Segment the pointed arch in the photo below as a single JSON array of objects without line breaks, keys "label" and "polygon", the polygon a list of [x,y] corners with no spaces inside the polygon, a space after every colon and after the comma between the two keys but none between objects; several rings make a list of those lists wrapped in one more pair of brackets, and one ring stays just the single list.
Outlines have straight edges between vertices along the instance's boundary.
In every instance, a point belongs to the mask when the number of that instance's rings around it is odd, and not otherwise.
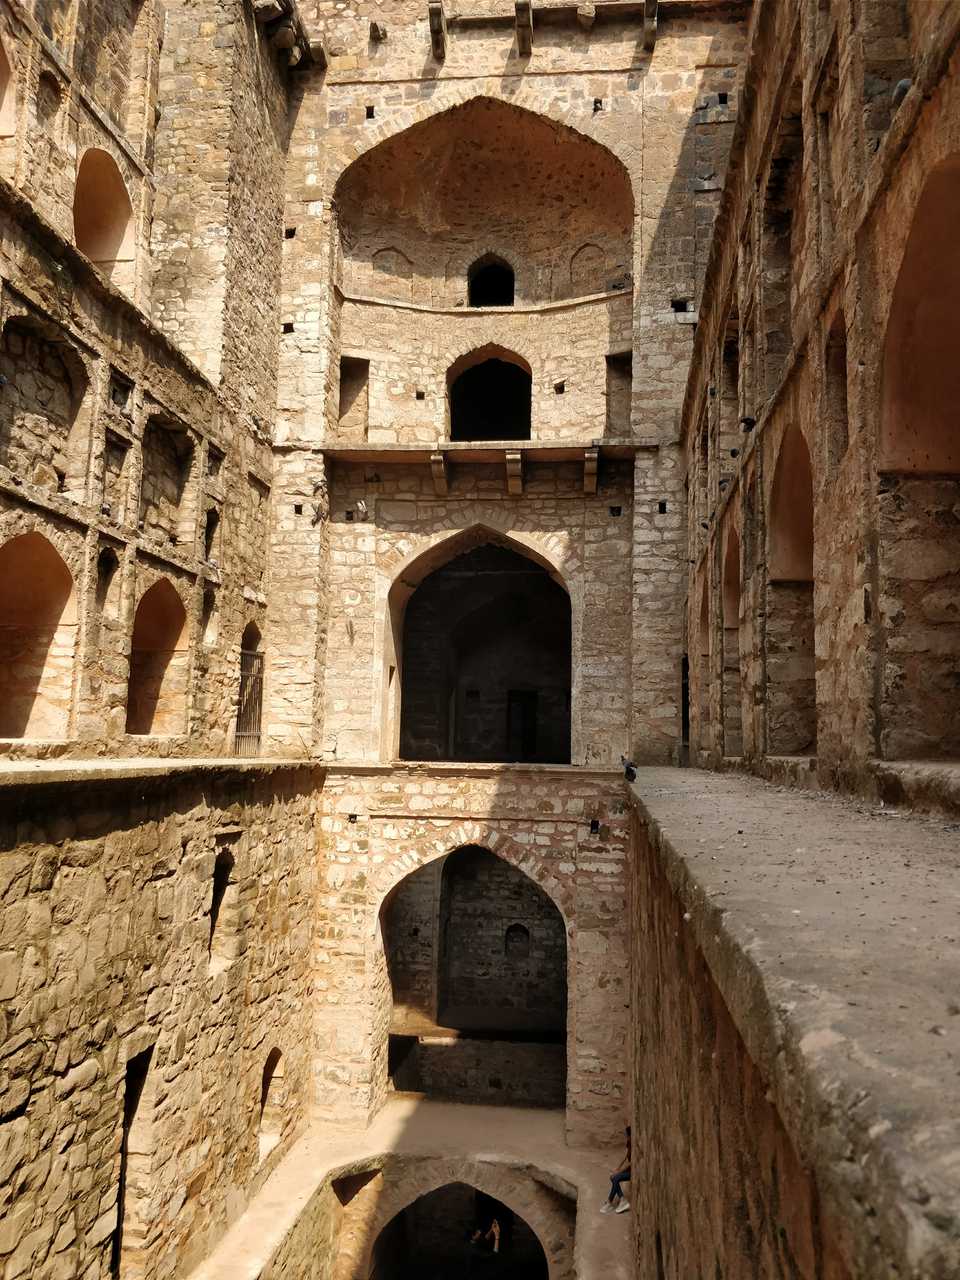
[{"label": "pointed arch", "polygon": [[72,572],[53,545],[40,532],[32,531],[15,536],[0,547],[0,738],[59,739],[67,735],[72,698],[77,628],[76,596]]},{"label": "pointed arch", "polygon": [[485,253],[472,262],[467,271],[468,293],[468,302],[471,307],[502,306],[513,306],[515,298],[515,275],[514,268],[505,258],[493,253]]},{"label": "pointed arch", "polygon": [[135,735],[184,733],[188,673],[187,616],[181,597],[168,579],[161,578],[143,594],[138,604],[134,618],[129,667],[126,733]]},{"label": "pointed arch", "polygon": [[452,363],[447,372],[449,426],[450,440],[528,440],[531,436],[532,392],[532,371],[527,361],[516,353],[492,343],[467,352]]},{"label": "pointed arch", "polygon": [[699,732],[698,737],[700,752],[707,752],[710,748],[710,695],[711,675],[710,666],[709,583],[705,578],[701,589],[699,610],[697,616],[697,671]]},{"label": "pointed arch", "polygon": [[731,523],[727,531],[724,550],[722,584],[723,658],[723,699],[724,755],[730,757],[742,754],[742,679],[740,641],[741,582],[740,559],[740,538],[736,525]]},{"label": "pointed arch", "polygon": [[73,201],[74,238],[78,249],[94,262],[110,279],[116,274],[123,279],[117,281],[128,288],[131,282],[130,273],[119,270],[124,263],[132,263],[134,256],[134,221],[132,204],[123,177],[115,159],[101,148],[91,147],[84,152],[78,168]]},{"label": "pointed arch", "polygon": [[814,520],[812,468],[809,449],[800,427],[793,423],[784,433],[775,467],[769,506],[766,629],[767,677],[767,751],[776,755],[812,755],[816,749],[816,707],[814,593]]}]

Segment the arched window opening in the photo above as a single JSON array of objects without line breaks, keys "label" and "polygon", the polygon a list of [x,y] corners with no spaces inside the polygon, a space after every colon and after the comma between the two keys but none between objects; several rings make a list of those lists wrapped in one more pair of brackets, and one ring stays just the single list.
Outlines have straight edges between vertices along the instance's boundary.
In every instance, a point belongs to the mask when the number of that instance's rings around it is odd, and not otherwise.
[{"label": "arched window opening", "polygon": [[812,470],[809,450],[802,432],[795,424],[785,432],[776,464],[771,495],[768,537],[768,583],[766,625],[767,688],[767,750],[772,755],[813,755],[816,750],[816,705],[814,628],[814,538]]},{"label": "arched window opening", "polygon": [[702,591],[700,608],[698,617],[697,650],[699,658],[697,675],[698,695],[697,703],[699,726],[698,738],[700,752],[709,753],[711,746],[710,721],[711,673],[710,668],[709,589],[705,581]]},{"label": "arched window opening", "polygon": [[960,211],[960,153],[956,153],[930,172],[917,203],[892,297],[884,342],[881,387],[878,513],[880,576],[879,590],[885,628],[880,715],[881,752],[885,759],[960,757],[960,610],[956,604],[960,594],[960,526],[955,515],[960,505],[960,433],[957,428],[957,407],[960,402],[960,362],[957,358],[955,316],[951,315],[950,299],[960,285],[960,249],[955,232]]},{"label": "arched window opening", "polygon": [[204,521],[204,560],[216,562],[219,557],[219,546],[220,514],[216,507],[209,507],[206,513]]},{"label": "arched window opening", "polygon": [[570,599],[563,587],[538,563],[505,547],[488,543],[451,559],[422,582],[409,601],[403,621],[400,754],[403,759],[570,763],[571,625]]},{"label": "arched window opening", "polygon": [[97,570],[96,605],[97,615],[101,623],[105,621],[111,622],[116,621],[119,613],[120,577],[119,573],[120,563],[116,552],[110,547],[105,547],[98,553]]},{"label": "arched window opening", "polygon": [[762,239],[763,272],[764,376],[767,397],[773,395],[779,384],[787,357],[792,347],[792,323],[793,297],[797,286],[796,272],[802,260],[807,219],[803,198],[803,161],[804,141],[800,82],[791,86],[780,122],[766,185],[763,212]]},{"label": "arched window opening", "polygon": [[529,876],[483,847],[470,845],[413,872],[394,889],[381,908],[381,932],[392,1000],[389,1071],[393,1088],[453,1101],[553,1107],[564,1104],[567,979],[566,931],[563,918],[550,898]]},{"label": "arched window opening", "polygon": [[132,264],[134,256],[134,226],[132,205],[120,170],[112,156],[100,148],[90,148],[83,154],[77,174],[73,205],[74,233],[76,246],[120,287],[129,290],[132,286],[132,271],[124,270],[124,264]]},{"label": "arched window opening", "polygon": [[262,1162],[279,1143],[281,1139],[283,1126],[283,1089],[284,1067],[281,1051],[275,1046],[268,1055],[263,1068],[261,1079],[258,1127],[258,1160]]},{"label": "arched window opening", "polygon": [[2,40],[0,40],[0,138],[13,136],[16,131],[17,106],[16,97],[16,83],[12,66],[5,49]]},{"label": "arched window opening", "polygon": [[0,400],[0,460],[18,479],[50,492],[58,492],[80,501],[84,498],[88,465],[90,410],[88,373],[76,350],[66,341],[58,340],[58,330],[27,317],[13,317],[5,324],[0,345],[0,372],[6,380]]},{"label": "arched window opening", "polygon": [[261,732],[264,655],[261,649],[261,635],[257,625],[251,622],[245,629],[241,641],[240,664],[240,679],[235,737],[235,754],[241,756],[256,756],[260,750]]},{"label": "arched window opening", "polygon": [[470,307],[509,307],[514,305],[515,297],[515,272],[506,260],[490,253],[477,259],[468,269],[468,299]]},{"label": "arched window opening", "polygon": [[179,595],[168,579],[161,579],[145,592],[138,605],[134,620],[129,667],[126,732],[135,735],[165,735],[184,733],[188,674],[188,661],[186,612]]},{"label": "arched window opening", "polygon": [[191,555],[194,548],[196,532],[196,485],[194,481],[195,447],[190,434],[178,423],[154,417],[149,420],[144,432],[142,447],[142,469],[139,514],[140,527],[144,532],[165,542],[180,546]]},{"label": "arched window opening", "polygon": [[61,739],[67,736],[72,697],[77,624],[75,592],[71,571],[48,540],[39,533],[31,532],[15,537],[0,547],[0,738]]},{"label": "arched window opening", "polygon": [[372,1280],[388,1277],[434,1277],[475,1273],[535,1280],[548,1280],[549,1268],[542,1245],[530,1227],[505,1204],[464,1183],[451,1183],[419,1197],[388,1222],[372,1245],[369,1264],[362,1274]]},{"label": "arched window opening", "polygon": [[722,598],[723,614],[723,657],[724,755],[728,757],[741,756],[743,748],[742,719],[742,686],[740,640],[741,579],[740,566],[740,540],[736,527],[731,527],[727,537],[724,557]]},{"label": "arched window opening", "polygon": [[530,367],[518,357],[497,348],[486,348],[455,363],[448,372],[450,424],[450,439],[456,441],[529,440],[531,436],[532,377]]}]

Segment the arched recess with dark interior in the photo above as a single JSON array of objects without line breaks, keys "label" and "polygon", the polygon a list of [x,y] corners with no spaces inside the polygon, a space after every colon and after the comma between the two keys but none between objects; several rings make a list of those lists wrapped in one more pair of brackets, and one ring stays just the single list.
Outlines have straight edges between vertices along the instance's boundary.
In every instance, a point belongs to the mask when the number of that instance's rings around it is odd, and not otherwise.
[{"label": "arched recess with dark interior", "polygon": [[90,446],[91,403],[88,372],[78,352],[54,326],[29,316],[13,316],[5,323],[0,344],[0,372],[6,380],[0,400],[0,461],[18,479],[50,492],[59,492],[78,501],[84,498]]},{"label": "arched recess with dark interior", "polygon": [[74,236],[77,247],[89,258],[119,287],[129,292],[133,285],[134,233],[133,209],[122,174],[116,162],[109,153],[99,148],[89,148],[83,155],[78,169],[73,203]]},{"label": "arched recess with dark interior", "polygon": [[0,38],[0,138],[12,137],[16,133],[17,105],[16,82],[11,62],[7,54],[2,38]]},{"label": "arched recess with dark interior", "polygon": [[189,658],[187,643],[186,612],[180,596],[168,579],[160,579],[143,594],[135,612],[129,667],[126,732],[135,735],[166,735],[184,733],[185,727]]},{"label": "arched recess with dark interior", "polygon": [[[517,275],[516,300],[527,304],[604,291],[610,278],[627,278],[632,270],[633,192],[627,168],[607,148],[571,128],[513,104],[481,96],[419,122],[372,147],[346,168],[334,188],[345,278],[364,279],[374,254],[387,242],[416,263],[436,263],[442,251],[447,272],[423,271],[413,283],[413,301],[427,305],[462,305],[468,267],[496,244]],[[570,246],[590,243],[601,252],[571,281]]]},{"label": "arched recess with dark interior", "polygon": [[769,169],[764,197],[762,232],[763,365],[766,397],[771,396],[778,387],[792,343],[792,303],[797,284],[796,273],[803,258],[808,220],[803,184],[803,163],[804,141],[802,109],[802,85],[795,79],[786,94]]},{"label": "arched recess with dark interior", "polygon": [[67,735],[72,698],[77,626],[76,596],[71,571],[50,542],[38,532],[29,532],[10,539],[0,549],[0,738],[62,739]]},{"label": "arched recess with dark interior", "polygon": [[778,755],[811,755],[816,753],[816,702],[814,624],[814,545],[813,486],[810,453],[801,428],[792,424],[785,432],[777,458],[769,507],[768,540],[768,579],[765,640],[767,685],[766,712],[768,753]]},{"label": "arched recess with dark interior", "polygon": [[740,637],[741,575],[740,568],[740,540],[737,528],[731,524],[726,538],[723,565],[722,594],[723,628],[723,701],[724,755],[730,757],[741,756],[743,748],[741,692],[742,688]]},{"label": "arched recess with dark interior", "polygon": [[[388,723],[397,723],[396,699],[399,693],[399,754],[402,759],[566,763],[571,760],[571,602],[566,589],[556,573],[517,544],[478,528],[433,549],[395,582],[390,592],[391,643],[388,647]],[[389,753],[394,734],[390,730],[387,744]]]},{"label": "arched recess with dark interior", "polygon": [[549,1280],[549,1267],[543,1246],[530,1226],[503,1202],[465,1183],[453,1182],[421,1196],[394,1216],[373,1242],[368,1265],[359,1273],[371,1280],[427,1280],[455,1274],[489,1274],[511,1280]]},{"label": "arched recess with dark interior", "polygon": [[468,299],[470,307],[513,306],[515,298],[515,273],[510,264],[503,258],[488,252],[476,259],[468,269]]},{"label": "arched recess with dark interior", "polygon": [[699,750],[704,753],[709,753],[711,746],[710,718],[711,683],[710,656],[709,599],[708,583],[704,582],[701,595],[697,627],[697,652],[698,656],[697,673],[698,738]]},{"label": "arched recess with dark interior", "polygon": [[411,873],[389,894],[380,911],[380,928],[392,998],[388,1070],[393,1088],[453,1101],[555,1107],[564,1105],[566,1065],[567,965],[566,931],[563,917],[549,895],[521,870],[481,846],[467,845]]},{"label": "arched recess with dark interior", "polygon": [[960,153],[956,153],[930,172],[917,204],[893,294],[884,342],[880,415],[879,486],[880,598],[885,600],[882,658],[881,752],[885,758],[956,757],[960,751],[960,524],[956,515],[960,501],[960,433],[956,419],[960,402],[960,367],[956,347],[956,318],[950,304],[960,286],[960,245],[956,232],[960,210]]},{"label": "arched recess with dark interior", "polygon": [[531,435],[532,374],[529,364],[516,354],[492,343],[462,356],[450,366],[447,375],[450,439],[456,441],[529,440]]},{"label": "arched recess with dark interior", "polygon": [[240,657],[240,674],[235,741],[235,754],[243,756],[254,756],[259,753],[261,736],[264,660],[261,644],[261,633],[256,624],[251,622],[246,627],[241,638]]}]

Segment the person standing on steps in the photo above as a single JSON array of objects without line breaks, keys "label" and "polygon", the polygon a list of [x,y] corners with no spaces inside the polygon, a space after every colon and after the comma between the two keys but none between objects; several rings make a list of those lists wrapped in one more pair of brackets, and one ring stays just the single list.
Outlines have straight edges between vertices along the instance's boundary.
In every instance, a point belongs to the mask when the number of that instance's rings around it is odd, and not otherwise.
[{"label": "person standing on steps", "polygon": [[631,1179],[631,1150],[632,1144],[631,1127],[627,1126],[625,1130],[626,1144],[625,1158],[617,1170],[610,1177],[610,1192],[608,1197],[601,1208],[601,1213],[623,1213],[629,1209],[629,1201],[624,1197],[622,1184]]}]

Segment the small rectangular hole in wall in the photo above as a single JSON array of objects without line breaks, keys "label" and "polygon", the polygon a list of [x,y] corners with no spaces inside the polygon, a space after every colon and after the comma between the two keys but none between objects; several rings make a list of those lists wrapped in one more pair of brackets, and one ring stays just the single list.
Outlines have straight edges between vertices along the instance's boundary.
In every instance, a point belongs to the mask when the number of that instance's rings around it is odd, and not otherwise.
[{"label": "small rectangular hole in wall", "polygon": [[348,522],[353,522],[355,514],[352,509],[345,510],[345,520]]},{"label": "small rectangular hole in wall", "polygon": [[418,389],[415,394],[416,401],[425,401],[425,393],[422,389]]},{"label": "small rectangular hole in wall", "polygon": [[286,227],[284,231],[284,235],[285,239],[289,240],[295,238],[297,233],[297,227]]},{"label": "small rectangular hole in wall", "polygon": [[673,311],[678,314],[682,314],[687,313],[690,309],[690,300],[682,298],[675,298],[671,300],[671,306]]},{"label": "small rectangular hole in wall", "polygon": [[622,514],[622,507],[619,505],[609,506],[609,513],[611,517],[620,517]]},{"label": "small rectangular hole in wall", "polygon": [[215,478],[219,476],[224,458],[224,453],[213,445],[209,445],[207,453],[207,474],[209,478]]},{"label": "small rectangular hole in wall", "polygon": [[129,380],[114,372],[110,377],[109,392],[110,402],[115,407],[121,410],[128,409],[133,385]]},{"label": "small rectangular hole in wall", "polygon": [[565,390],[565,381],[560,381],[554,384],[554,390],[556,394],[560,395],[564,394]]},{"label": "small rectangular hole in wall", "polygon": [[294,332],[294,326],[293,322],[284,322],[282,325],[282,332],[285,334],[289,334]]},{"label": "small rectangular hole in wall", "polygon": [[595,98],[593,101],[593,110],[595,114],[603,110],[603,98]]},{"label": "small rectangular hole in wall", "polygon": [[344,356],[340,359],[340,386],[338,420],[341,427],[366,430],[368,423],[370,361],[366,359]]},{"label": "small rectangular hole in wall", "polygon": [[367,104],[365,108],[365,115],[367,120],[371,120],[375,118],[375,108],[373,104]]},{"label": "small rectangular hole in wall", "polygon": [[725,91],[718,94],[718,101],[719,105],[724,106],[728,104],[728,95]]},{"label": "small rectangular hole in wall", "polygon": [[658,513],[663,514],[667,513],[667,502],[664,500],[660,500],[658,503]]},{"label": "small rectangular hole in wall", "polygon": [[591,834],[598,834],[600,829],[600,823],[599,819],[593,818],[590,822],[590,830]]},{"label": "small rectangular hole in wall", "polygon": [[294,513],[297,515],[302,515],[303,511],[303,503],[295,503],[294,506]]}]

